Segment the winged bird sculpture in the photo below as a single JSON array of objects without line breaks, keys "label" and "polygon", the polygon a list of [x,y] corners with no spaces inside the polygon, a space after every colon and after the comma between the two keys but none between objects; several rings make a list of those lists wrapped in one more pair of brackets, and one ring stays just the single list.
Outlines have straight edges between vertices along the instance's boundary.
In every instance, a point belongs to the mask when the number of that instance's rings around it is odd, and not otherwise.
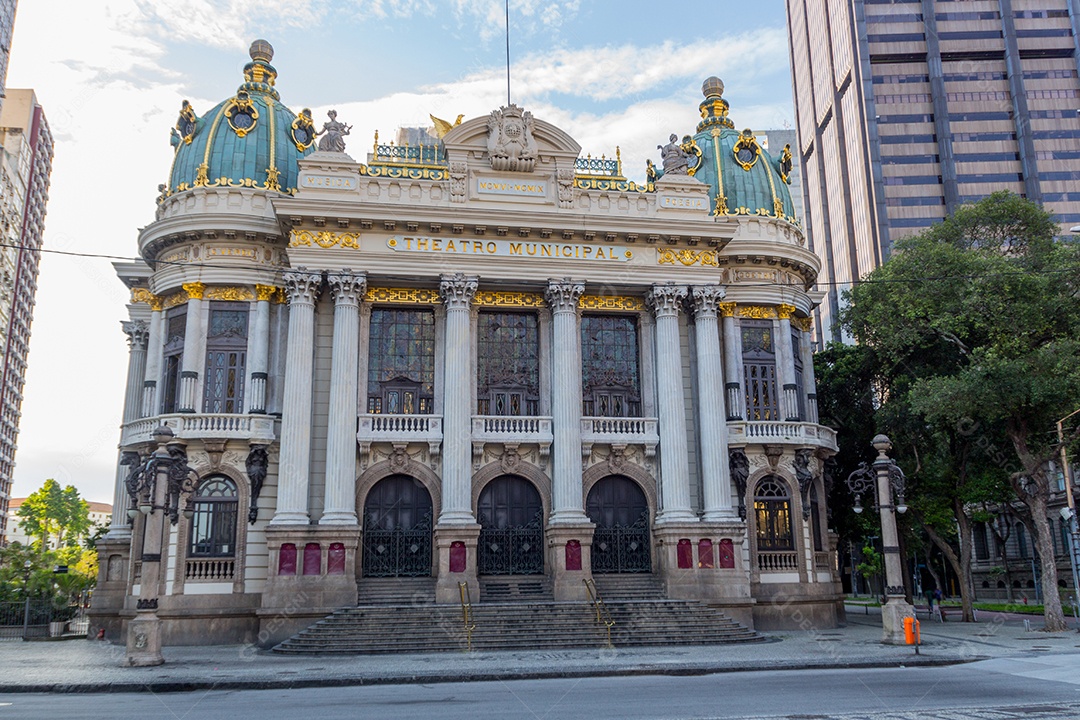
[{"label": "winged bird sculpture", "polygon": [[429,116],[433,122],[436,136],[441,139],[455,127],[461,124],[463,118],[463,114],[458,114],[456,121],[452,123],[429,114]]}]

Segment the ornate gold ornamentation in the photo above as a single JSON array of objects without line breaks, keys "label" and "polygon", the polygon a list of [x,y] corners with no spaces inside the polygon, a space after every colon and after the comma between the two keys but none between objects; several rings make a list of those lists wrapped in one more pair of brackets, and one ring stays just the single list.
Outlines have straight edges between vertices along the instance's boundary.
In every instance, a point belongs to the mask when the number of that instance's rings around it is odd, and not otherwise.
[{"label": "ornate gold ornamentation", "polygon": [[313,144],[315,139],[315,130],[310,109],[304,108],[291,125],[291,136],[298,151],[303,152]]},{"label": "ornate gold ornamentation", "polygon": [[387,288],[369,287],[365,293],[364,298],[365,302],[380,303],[390,303],[435,305],[441,302],[438,289],[414,288]]},{"label": "ornate gold ornamentation", "polygon": [[802,318],[794,317],[790,319],[792,324],[805,332],[810,332],[813,328],[813,317],[808,317]]},{"label": "ornate gold ornamentation", "polygon": [[774,199],[774,210],[773,214],[778,218],[785,218],[783,201],[778,197]]},{"label": "ornate gold ornamentation", "polygon": [[255,297],[257,301],[271,301],[279,290],[277,287],[268,285],[255,284]]},{"label": "ornate gold ornamentation", "polygon": [[207,286],[200,282],[194,282],[192,283],[186,283],[182,285],[182,287],[190,299],[202,299]]},{"label": "ornate gold ornamentation", "polygon": [[266,168],[267,178],[265,185],[266,189],[271,191],[280,192],[280,185],[279,183],[280,171],[273,167]]},{"label": "ornate gold ornamentation", "polygon": [[779,319],[791,319],[793,316],[796,310],[795,306],[788,304],[782,304],[777,305],[777,315]]},{"label": "ornate gold ornamentation", "polygon": [[716,202],[713,214],[716,215],[728,215],[728,206],[726,197],[722,195],[717,195]]},{"label": "ornate gold ornamentation", "polygon": [[250,289],[242,287],[216,287],[208,289],[204,294],[204,298],[211,300],[232,301],[250,301],[255,299],[255,295]]},{"label": "ornate gold ornamentation", "polygon": [[681,149],[690,156],[695,159],[689,166],[687,172],[688,176],[694,176],[697,170],[701,168],[702,164],[702,151],[692,136],[688,135],[684,137],[683,141],[680,145]]},{"label": "ornate gold ornamentation", "polygon": [[737,316],[752,319],[773,319],[777,317],[777,311],[775,307],[761,306],[739,306],[737,310]]},{"label": "ornate gold ornamentation", "polygon": [[[246,91],[240,90],[237,94],[225,107],[224,114],[229,125],[239,138],[243,138],[256,127],[259,116],[258,111]],[[248,118],[247,120],[240,120],[241,117]]]},{"label": "ornate gold ornamentation", "polygon": [[183,291],[172,294],[163,300],[163,309],[166,309],[178,306],[186,303],[189,298],[187,293]]},{"label": "ornate gold ornamentation", "polygon": [[737,304],[734,302],[718,302],[717,307],[719,312],[722,317],[732,317],[735,315]]},{"label": "ornate gold ornamentation", "polygon": [[292,230],[289,247],[296,247],[316,245],[324,249],[328,249],[337,246],[344,248],[359,249],[359,233],[338,233],[330,231],[313,232],[305,230]]},{"label": "ornate gold ornamentation", "polygon": [[502,291],[480,291],[475,294],[473,301],[473,305],[488,307],[533,308],[538,308],[546,305],[543,296],[535,293]]},{"label": "ornate gold ornamentation", "polygon": [[633,312],[645,310],[644,298],[625,296],[590,295],[582,295],[578,302],[578,308],[586,310],[633,311]]},{"label": "ornate gold ornamentation", "polygon": [[203,187],[209,185],[208,172],[209,167],[208,163],[204,162],[198,166],[195,180],[192,187]]},{"label": "ornate gold ornamentation", "polygon": [[780,176],[783,182],[790,185],[790,174],[793,167],[793,156],[791,151],[790,144],[786,144],[779,159],[780,172]]},{"label": "ornate gold ornamentation", "polygon": [[587,190],[592,190],[622,192],[631,192],[644,193],[653,191],[652,182],[640,186],[633,181],[608,178],[575,175],[573,183],[576,188]]},{"label": "ornate gold ornamentation", "polygon": [[148,304],[152,311],[159,311],[163,309],[164,298],[155,295],[145,288],[132,288],[131,293],[131,300],[133,303],[144,302]]},{"label": "ornate gold ornamentation", "polygon": [[687,267],[699,264],[706,267],[719,267],[717,251],[710,250],[695,251],[686,248],[678,250],[666,248],[659,251],[658,264],[675,264],[680,263]]},{"label": "ornate gold ornamentation", "polygon": [[274,296],[273,301],[278,304],[287,304],[288,300],[287,292],[284,287],[278,287],[275,295]]},{"label": "ornate gold ornamentation", "polygon": [[761,149],[752,131],[748,128],[743,130],[738,140],[732,148],[732,153],[735,160],[744,171],[749,171],[756,163],[761,155]]}]

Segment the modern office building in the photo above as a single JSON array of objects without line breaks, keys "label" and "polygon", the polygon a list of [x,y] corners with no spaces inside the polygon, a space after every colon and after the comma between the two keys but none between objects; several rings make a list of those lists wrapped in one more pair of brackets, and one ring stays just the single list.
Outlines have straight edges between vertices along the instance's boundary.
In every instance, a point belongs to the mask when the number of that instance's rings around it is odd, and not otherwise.
[{"label": "modern office building", "polygon": [[17,0],[0,0],[0,111],[2,111],[5,94],[7,70],[12,40],[14,21],[16,12]]},{"label": "modern office building", "polygon": [[31,325],[33,314],[53,154],[53,140],[45,115],[32,90],[8,90],[0,117],[0,243],[4,244],[0,249],[0,347],[3,351],[0,373],[0,544],[3,544],[12,480]]},{"label": "modern office building", "polygon": [[805,173],[806,222],[813,249],[825,260],[819,288],[826,293],[818,326],[825,341],[840,338],[832,322],[842,301],[841,292],[884,261],[894,240],[938,222],[958,206],[1006,189],[1037,201],[1056,214],[1064,232],[1080,221],[1080,169],[1080,95],[1077,4],[1066,0],[787,0],[790,47],[800,157]]},{"label": "modern office building", "polygon": [[[125,325],[131,349],[113,527],[99,545],[101,571],[91,621],[137,654],[150,643],[249,642],[273,646],[330,614],[396,601],[389,643],[397,623],[456,617],[465,594],[507,616],[522,607],[589,610],[589,580],[611,600],[643,595],[657,608],[684,602],[751,627],[834,626],[843,611],[824,499],[836,435],[818,424],[809,331],[819,261],[807,247],[788,192],[789,161],[765,152],[752,134],[735,130],[719,79],[706,80],[701,106],[687,108],[684,127],[656,127],[658,138],[674,137],[644,186],[627,180],[610,147],[587,155],[568,133],[512,104],[450,128],[437,144],[376,144],[361,163],[346,153],[342,123],[331,113],[318,147],[310,112],[295,114],[280,100],[270,44],[257,40],[236,94],[200,115],[185,102],[173,133],[176,154],[153,221],[138,233],[139,262],[116,265],[132,296]],[[716,614],[680,624],[669,640],[718,627]],[[430,645],[445,637],[444,626],[423,636]]]}]

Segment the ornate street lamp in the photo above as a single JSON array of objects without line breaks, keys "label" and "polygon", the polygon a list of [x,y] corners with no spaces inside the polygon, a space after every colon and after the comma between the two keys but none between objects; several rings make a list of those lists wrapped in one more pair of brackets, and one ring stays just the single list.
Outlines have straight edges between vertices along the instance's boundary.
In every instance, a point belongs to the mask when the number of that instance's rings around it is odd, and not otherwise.
[{"label": "ornate street lamp", "polygon": [[135,518],[140,512],[145,517],[141,563],[140,592],[136,607],[136,617],[128,624],[127,663],[132,666],[152,666],[162,664],[160,621],[157,612],[166,515],[175,526],[181,511],[190,518],[189,498],[198,480],[197,474],[187,465],[186,449],[183,443],[176,440],[171,429],[163,425],[154,430],[153,439],[157,447],[145,462],[134,467],[126,483],[133,507],[128,516]]},{"label": "ornate street lamp", "polygon": [[905,644],[903,622],[906,617],[914,617],[914,609],[906,600],[900,557],[895,513],[903,514],[908,509],[904,500],[905,480],[903,472],[886,453],[893,447],[887,435],[875,435],[872,444],[878,454],[871,467],[861,462],[859,469],[850,474],[846,482],[849,490],[855,497],[855,513],[862,513],[862,496],[872,490],[875,509],[879,509],[886,580],[886,602],[882,609],[883,637],[882,642],[888,644]]}]

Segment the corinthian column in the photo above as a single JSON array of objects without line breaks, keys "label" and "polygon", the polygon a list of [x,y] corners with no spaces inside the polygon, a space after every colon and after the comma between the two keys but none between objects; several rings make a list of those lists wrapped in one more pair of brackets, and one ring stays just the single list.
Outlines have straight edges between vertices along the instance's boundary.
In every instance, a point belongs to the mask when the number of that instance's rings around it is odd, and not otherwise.
[{"label": "corinthian column", "polygon": [[[796,351],[800,354],[803,367],[803,377],[806,396],[806,415],[804,421],[817,424],[819,420],[816,391],[816,377],[814,367],[813,350],[809,327],[804,327],[799,334],[800,339],[799,347]],[[804,322],[810,322],[809,318]]]},{"label": "corinthian column", "polygon": [[646,295],[646,301],[656,318],[656,348],[660,449],[661,493],[661,509],[657,523],[693,521],[697,519],[690,506],[689,479],[684,390],[682,380],[681,346],[678,320],[679,310],[688,293],[685,286],[657,285]]},{"label": "corinthian column", "polygon": [[797,422],[800,418],[797,386],[795,381],[794,354],[790,319],[796,310],[793,305],[781,304],[778,308],[778,325],[777,356],[776,360],[779,379],[782,384],[782,405],[780,409],[785,420]]},{"label": "corinthian column", "polygon": [[467,379],[471,377],[470,364],[472,339],[470,329],[470,305],[477,288],[477,278],[457,274],[441,276],[440,293],[446,312],[443,421],[443,485],[442,508],[438,524],[473,524],[475,521],[471,506],[471,408],[470,399],[473,387]]},{"label": "corinthian column", "polygon": [[328,427],[326,462],[325,508],[319,524],[357,524],[355,493],[357,390],[359,344],[359,304],[366,288],[366,276],[353,274],[351,270],[345,269],[339,272],[329,274],[327,278],[335,302],[329,410],[329,417],[335,419]]},{"label": "corinthian column", "polygon": [[253,334],[253,347],[249,363],[250,371],[247,396],[248,400],[248,413],[266,413],[266,395],[269,359],[270,311],[270,301],[278,290],[275,286],[256,284],[256,301]]},{"label": "corinthian column", "polygon": [[311,434],[313,352],[314,340],[314,310],[321,283],[321,273],[311,272],[302,267],[283,274],[290,305],[281,431],[277,505],[272,524],[309,524],[308,495]]},{"label": "corinthian column", "polygon": [[180,393],[179,412],[192,413],[196,411],[196,390],[199,374],[199,369],[205,347],[205,335],[203,331],[201,306],[205,285],[200,282],[182,284],[183,289],[187,292],[189,299],[187,305],[184,346],[180,382]]},{"label": "corinthian column", "polygon": [[163,346],[162,336],[163,318],[163,298],[147,293],[147,301],[151,309],[151,317],[149,323],[149,329],[141,405],[139,417],[149,417],[157,414],[157,384],[160,374],[160,368]]},{"label": "corinthian column", "polygon": [[734,318],[736,303],[732,302],[718,303],[718,308],[722,317],[725,379],[725,389],[727,412],[727,421],[740,420],[745,417],[745,411],[743,399],[743,387],[741,353],[741,340],[736,327]]},{"label": "corinthian column", "polygon": [[567,280],[551,280],[546,291],[546,299],[552,311],[553,347],[552,405],[554,453],[552,513],[549,522],[555,524],[588,522],[583,506],[581,436],[582,363],[581,356],[581,339],[577,311],[578,301],[584,292],[584,285]]},{"label": "corinthian column", "polygon": [[723,381],[717,315],[719,301],[725,296],[725,290],[718,286],[693,287],[692,296],[696,333],[697,384],[699,395],[696,404],[700,425],[700,440],[699,449],[701,460],[704,503],[704,520],[709,521],[735,519],[728,476],[727,435],[724,394],[720,389]]},{"label": "corinthian column", "polygon": [[[125,424],[139,418],[141,406],[142,383],[145,376],[148,339],[148,325],[144,320],[122,322],[123,331],[128,335],[129,351],[129,360],[126,383],[125,397],[122,417]],[[125,484],[128,466],[125,461],[131,461],[130,454],[122,452],[119,459],[114,489],[114,498],[112,520],[107,536],[111,540],[130,536],[127,513],[129,506],[129,498]]]}]

